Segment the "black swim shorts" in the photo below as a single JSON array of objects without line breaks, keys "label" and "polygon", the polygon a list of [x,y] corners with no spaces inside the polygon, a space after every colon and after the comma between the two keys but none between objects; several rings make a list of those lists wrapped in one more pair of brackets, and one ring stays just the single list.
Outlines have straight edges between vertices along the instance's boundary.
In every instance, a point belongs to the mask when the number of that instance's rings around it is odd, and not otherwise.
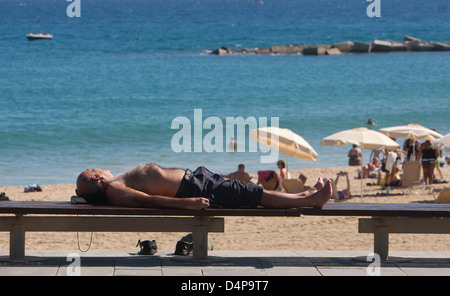
[{"label": "black swim shorts", "polygon": [[213,173],[204,167],[201,166],[193,172],[186,170],[186,174],[181,183],[176,197],[184,198],[189,197],[201,197],[208,198],[210,202],[210,207],[215,208],[219,207],[226,208],[256,208],[261,201],[263,188],[253,183],[245,183],[235,180],[226,179],[218,174]]}]

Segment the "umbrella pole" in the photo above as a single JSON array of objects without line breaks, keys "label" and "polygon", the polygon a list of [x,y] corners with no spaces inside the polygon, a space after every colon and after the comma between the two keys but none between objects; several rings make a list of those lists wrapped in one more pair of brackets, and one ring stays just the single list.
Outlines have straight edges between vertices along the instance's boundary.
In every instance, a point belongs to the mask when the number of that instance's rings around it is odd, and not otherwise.
[{"label": "umbrella pole", "polygon": [[361,160],[361,169],[360,173],[361,185],[361,201],[362,203],[363,195],[363,168],[364,164],[363,157],[363,149],[361,149],[361,155],[362,153]]}]

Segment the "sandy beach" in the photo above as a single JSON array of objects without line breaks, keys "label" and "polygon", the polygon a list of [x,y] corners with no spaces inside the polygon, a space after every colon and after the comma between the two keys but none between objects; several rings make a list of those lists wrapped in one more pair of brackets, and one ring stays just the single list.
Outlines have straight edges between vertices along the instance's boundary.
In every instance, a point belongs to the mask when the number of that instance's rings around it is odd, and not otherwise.
[{"label": "sandy beach", "polygon": [[[226,217],[225,222],[225,233],[210,233],[215,250],[364,250],[371,251],[373,246],[373,234],[358,234],[358,217],[313,217],[304,216],[291,218],[251,217]],[[349,172],[352,194],[357,197],[343,202],[394,203],[434,203],[434,198],[430,191],[416,190],[407,195],[399,189],[392,189],[389,196],[381,195],[380,186],[370,186],[366,184],[375,184],[377,179],[364,179],[364,196],[361,200],[361,180],[356,178],[358,170],[354,167],[345,166],[339,167],[290,170],[291,177],[297,177],[301,172],[308,177],[306,185],[313,186],[318,177],[329,178],[335,178],[337,173],[341,171]],[[187,233],[93,233],[91,250],[104,250],[109,249],[137,251],[136,244],[138,240],[156,240],[159,250],[174,250],[176,242]],[[390,250],[405,251],[450,251],[450,235],[412,234],[396,234],[390,236]],[[5,192],[10,200],[19,200],[38,201],[42,200],[57,201],[69,201],[75,190],[75,184],[66,184],[52,185],[38,184],[43,188],[42,192],[24,192],[25,184],[21,186],[0,187],[0,192]],[[26,233],[26,250],[74,250],[78,249],[77,233],[31,233]],[[79,240],[80,249],[86,249],[89,245],[91,233],[79,233]],[[3,231],[0,235],[0,249],[9,250],[9,234]],[[445,180],[450,180],[450,167],[441,168]],[[433,188],[438,189],[450,184],[433,184]],[[343,179],[338,185],[338,190],[343,190],[345,183]],[[251,174],[255,179],[257,174]]]}]

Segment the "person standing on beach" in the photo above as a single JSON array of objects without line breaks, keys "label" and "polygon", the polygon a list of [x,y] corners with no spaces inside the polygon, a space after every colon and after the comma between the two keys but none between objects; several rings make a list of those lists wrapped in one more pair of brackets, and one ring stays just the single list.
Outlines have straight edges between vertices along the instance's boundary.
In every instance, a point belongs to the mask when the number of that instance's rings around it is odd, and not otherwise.
[{"label": "person standing on beach", "polygon": [[406,155],[406,161],[415,161],[417,156],[418,151],[420,147],[420,142],[409,138],[405,140],[403,146],[403,150]]},{"label": "person standing on beach", "polygon": [[433,180],[435,164],[436,159],[439,157],[439,151],[437,148],[433,148],[431,143],[428,139],[427,141],[421,144],[419,148],[419,151],[417,155],[417,159],[421,160],[423,171],[424,180],[426,185],[430,185],[433,184]]},{"label": "person standing on beach", "polygon": [[353,147],[348,153],[349,161],[348,165],[351,166],[361,166],[362,164],[362,151],[356,146],[358,145],[353,145]]},{"label": "person standing on beach", "polygon": [[232,151],[236,151],[237,149],[237,142],[234,137],[235,136],[231,136],[229,146],[232,150]]},{"label": "person standing on beach", "polygon": [[210,207],[235,208],[245,207],[254,208],[261,206],[268,208],[290,208],[311,207],[321,209],[330,198],[332,194],[331,181],[323,182],[320,178],[314,187],[305,192],[293,194],[267,190],[253,183],[244,183],[234,180],[226,179],[219,175],[211,172],[204,167],[199,167],[195,171],[180,169],[171,169],[163,168],[155,164],[141,164],[116,177],[109,170],[101,169],[87,169],[80,174],[77,179],[77,195],[92,204],[107,204],[128,207],[171,208],[175,208],[201,210]]}]

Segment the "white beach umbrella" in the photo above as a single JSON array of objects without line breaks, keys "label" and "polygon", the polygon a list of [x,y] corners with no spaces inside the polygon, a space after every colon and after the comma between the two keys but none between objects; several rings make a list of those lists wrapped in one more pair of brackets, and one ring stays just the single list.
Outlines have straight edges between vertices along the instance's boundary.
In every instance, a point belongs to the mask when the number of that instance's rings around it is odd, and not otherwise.
[{"label": "white beach umbrella", "polygon": [[311,146],[307,141],[297,134],[288,129],[275,127],[263,127],[265,128],[260,128],[250,131],[250,137],[254,140],[263,145],[274,148],[280,152],[284,153],[288,156],[293,156],[305,160],[312,161],[316,161],[318,157],[317,153]]},{"label": "white beach umbrella", "polygon": [[415,140],[428,140],[433,141],[439,139],[443,137],[440,133],[430,129],[422,126],[416,123],[406,125],[402,126],[396,126],[379,129],[379,133],[380,132],[388,136],[396,138],[398,137],[405,138],[409,138]]},{"label": "white beach umbrella", "polygon": [[[367,129],[368,128],[360,127],[362,128],[357,128],[343,131],[333,134],[323,139],[320,144],[330,146],[342,146],[350,144],[356,145],[365,149],[373,150],[392,149],[397,149],[400,145],[394,141],[387,136],[379,132]],[[361,197],[363,197],[363,181],[361,177]],[[362,171],[363,162],[360,170]]]},{"label": "white beach umbrella", "polygon": [[434,142],[433,141],[433,146],[436,148],[445,150],[445,152],[450,152],[450,133],[439,139]]},{"label": "white beach umbrella", "polygon": [[352,144],[359,146],[365,149],[375,150],[388,149],[397,149],[400,145],[394,141],[387,136],[379,132],[367,129],[368,128],[360,127],[362,128],[357,128],[343,131],[333,134],[323,139],[321,142],[322,145],[335,146],[342,146]]}]

